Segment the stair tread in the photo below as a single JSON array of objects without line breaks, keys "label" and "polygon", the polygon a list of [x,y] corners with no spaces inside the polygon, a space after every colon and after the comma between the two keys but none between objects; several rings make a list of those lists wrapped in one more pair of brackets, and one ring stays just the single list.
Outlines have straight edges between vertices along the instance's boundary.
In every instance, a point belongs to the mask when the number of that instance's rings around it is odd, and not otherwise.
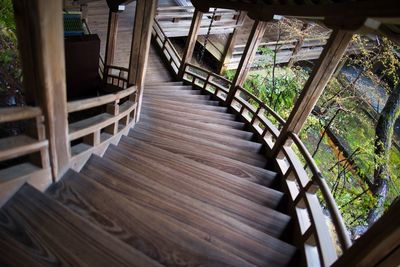
[{"label": "stair tread", "polygon": [[150,127],[162,127],[166,129],[170,129],[201,138],[207,140],[216,141],[221,144],[233,146],[252,152],[257,153],[259,152],[262,146],[260,143],[253,142],[224,134],[216,133],[188,126],[182,125],[175,123],[162,120],[155,118],[148,117],[147,115],[143,115],[139,123],[152,126]]},{"label": "stair tread", "polygon": [[[163,166],[157,166],[150,160],[141,157],[132,161],[141,164],[134,167],[125,163],[130,162],[129,157],[112,148],[107,153],[104,158],[94,156],[90,159],[89,164],[82,169],[82,173],[94,179],[106,179],[107,182],[114,183],[117,181],[121,181],[128,186],[144,190],[150,190],[153,195],[159,197],[173,198],[175,201],[198,206],[199,211],[208,213],[213,211],[213,217],[217,218],[221,217],[228,218],[240,222],[242,231],[251,229],[263,232],[277,238],[280,237],[290,220],[288,216],[269,208],[262,206],[233,194],[222,189],[218,189],[213,186],[187,179],[188,177],[168,170]],[[143,162],[150,165],[145,166]]]},{"label": "stair tread", "polygon": [[228,126],[198,121],[191,120],[190,118],[187,118],[172,116],[154,111],[150,110],[145,110],[141,113],[149,116],[149,117],[161,119],[165,121],[168,121],[201,129],[207,130],[211,132],[215,132],[225,134],[227,134],[244,139],[249,140],[252,138],[253,134],[254,133],[243,130],[238,129],[234,129]]},{"label": "stair tread", "polygon": [[242,162],[241,161],[213,153],[199,146],[180,141],[162,137],[154,138],[150,135],[142,134],[140,135],[134,135],[134,137],[150,144],[199,162],[220,170],[257,183],[268,186],[272,185],[278,174],[274,172],[258,167]]},{"label": "stair tread", "polygon": [[161,104],[165,104],[177,106],[188,107],[206,110],[210,110],[222,112],[227,112],[227,107],[219,106],[208,105],[191,103],[185,103],[171,99],[160,99],[144,98],[143,101],[149,104],[157,104],[155,105]]},{"label": "stair tread", "polygon": [[173,100],[178,101],[184,103],[188,103],[201,104],[219,106],[220,104],[220,102],[215,100],[197,99],[187,98],[183,96],[168,97],[153,95],[143,95],[143,98],[154,99],[160,99]]},{"label": "stair tread", "polygon": [[136,153],[141,156],[147,157],[152,159],[160,164],[163,164],[169,168],[173,169],[182,174],[186,174],[192,178],[197,177],[195,181],[203,181],[209,185],[213,185],[218,188],[222,188],[226,190],[258,203],[272,208],[276,208],[281,200],[283,195],[281,192],[256,184],[250,182],[229,174],[223,172],[198,162],[188,159],[176,154],[160,148],[156,147],[134,138],[128,137],[121,138],[121,144],[119,147],[120,151],[127,149],[132,153]]},{"label": "stair tread", "polygon": [[173,110],[168,109],[156,106],[143,106],[143,113],[146,113],[147,111],[151,111],[160,113],[172,116],[185,118],[196,121],[200,121],[210,123],[221,125],[228,126],[235,129],[241,129],[243,128],[245,124],[241,122],[231,120],[227,120],[223,118],[212,117],[210,116],[200,114],[190,113]]},{"label": "stair tread", "polygon": [[144,134],[148,134],[156,138],[162,137],[167,138],[174,140],[178,140],[185,143],[194,144],[202,147],[214,153],[228,157],[259,167],[265,167],[267,164],[267,159],[261,155],[251,152],[249,152],[239,148],[226,145],[213,141],[205,140],[201,138],[176,131],[163,128],[155,126],[145,125],[139,122],[131,132],[127,135],[134,137],[136,133]]},{"label": "stair tread", "polygon": [[130,247],[97,228],[73,213],[63,206],[30,186],[25,184],[0,211],[0,235],[1,263],[10,266],[53,266],[58,265],[75,266],[162,266],[140,252]]},{"label": "stair tread", "polygon": [[[172,104],[157,102],[156,108],[168,111],[176,111],[181,112],[200,115],[212,117],[219,118],[227,120],[235,121],[236,117],[236,115],[224,112],[202,109],[204,105],[203,105],[199,107],[194,107],[191,105],[186,105],[186,106],[178,104]],[[154,102],[144,99],[143,103],[146,104],[144,105],[149,104],[151,107]]]},{"label": "stair tread", "polygon": [[[133,190],[134,194],[127,196],[107,187],[89,177],[71,171],[67,173],[60,183],[50,189],[47,193],[78,214],[122,241],[141,251],[149,257],[167,266],[190,265],[198,266],[207,265],[251,266],[243,260],[223,248],[218,248],[218,243],[227,246],[227,242],[218,236],[213,236],[218,242],[207,242],[205,238],[208,234],[201,229],[190,225],[191,216],[195,216],[192,211],[188,210],[181,212],[180,220],[175,218],[164,209],[174,213],[174,209],[182,210],[182,208],[169,204],[163,200],[145,191]],[[253,245],[255,249],[261,247],[260,243],[240,235],[226,227],[219,226],[218,230],[224,230],[235,235],[237,240],[235,245],[229,247],[233,252],[242,254],[250,258],[251,253],[237,249],[241,247],[239,241],[246,242],[247,245]],[[124,188],[120,189],[124,192],[130,192]],[[234,242],[233,238],[229,237],[229,241]],[[206,256],[202,251],[207,251]]]}]

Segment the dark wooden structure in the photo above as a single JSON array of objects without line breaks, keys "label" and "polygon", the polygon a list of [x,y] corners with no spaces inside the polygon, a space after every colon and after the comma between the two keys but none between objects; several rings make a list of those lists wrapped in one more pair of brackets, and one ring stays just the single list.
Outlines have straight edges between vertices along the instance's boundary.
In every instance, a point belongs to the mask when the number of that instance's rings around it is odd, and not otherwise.
[{"label": "dark wooden structure", "polygon": [[[67,102],[61,0],[13,0],[24,75],[24,84],[35,100],[35,106],[0,109],[0,123],[28,120],[30,126],[24,134],[0,139],[0,161],[21,158],[16,164],[0,171],[0,265],[9,266],[251,266],[390,266],[399,263],[399,206],[397,202],[362,238],[352,245],[337,206],[315,162],[298,136],[299,132],[334,71],[349,42],[354,31],[369,24],[368,18],[377,16],[383,21],[398,17],[399,5],[394,1],[331,1],[321,3],[305,1],[192,1],[196,8],[183,57],[179,55],[155,18],[156,0],[138,0],[135,4],[128,68],[115,65],[117,26],[117,15],[108,10],[106,61],[98,68],[104,84],[119,88],[119,92]],[[284,120],[263,102],[241,87],[268,21],[274,14],[325,17],[325,22],[335,28],[288,119]],[[202,13],[213,7],[232,8],[248,12],[249,16],[256,19],[234,80],[230,81],[221,76],[190,63]],[[90,110],[90,115],[71,122],[72,114]],[[330,213],[334,235],[330,233],[324,212]],[[343,20],[343,15],[350,15],[352,19]],[[324,201],[325,212],[319,199]],[[303,162],[309,167],[306,172]]]}]

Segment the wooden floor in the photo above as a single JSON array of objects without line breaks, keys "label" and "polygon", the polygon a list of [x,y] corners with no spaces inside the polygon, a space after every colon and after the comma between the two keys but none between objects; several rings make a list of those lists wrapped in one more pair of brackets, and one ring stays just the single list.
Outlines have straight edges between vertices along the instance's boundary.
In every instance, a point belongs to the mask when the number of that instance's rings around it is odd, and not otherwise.
[{"label": "wooden floor", "polygon": [[274,189],[277,174],[265,168],[267,161],[259,152],[261,144],[252,141],[252,133],[244,130],[244,125],[216,101],[189,86],[173,81],[152,48],[143,100],[143,110],[140,122],[116,145],[110,146],[103,157],[93,155],[80,172],[68,171],[61,181],[51,186],[44,195],[26,184],[0,211],[0,266],[235,266],[297,266],[292,262],[297,250],[282,239],[292,218],[278,210],[284,194]]}]

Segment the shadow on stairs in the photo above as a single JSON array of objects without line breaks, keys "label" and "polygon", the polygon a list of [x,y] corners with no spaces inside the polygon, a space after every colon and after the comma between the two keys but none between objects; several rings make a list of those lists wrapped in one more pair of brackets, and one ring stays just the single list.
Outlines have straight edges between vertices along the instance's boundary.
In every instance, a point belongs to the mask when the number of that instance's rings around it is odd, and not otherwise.
[{"label": "shadow on stairs", "polygon": [[291,218],[279,209],[285,196],[274,185],[278,176],[275,172],[265,169],[268,160],[259,153],[262,145],[253,141],[251,132],[243,130],[245,126],[216,101],[189,86],[174,81],[147,85],[144,91],[142,116],[140,122],[115,146],[110,146],[102,158],[93,155],[80,172],[68,171],[60,182],[53,185],[43,194],[26,184],[0,211],[0,266],[52,266],[56,265],[89,266],[293,266],[297,251],[284,237],[288,235]]}]

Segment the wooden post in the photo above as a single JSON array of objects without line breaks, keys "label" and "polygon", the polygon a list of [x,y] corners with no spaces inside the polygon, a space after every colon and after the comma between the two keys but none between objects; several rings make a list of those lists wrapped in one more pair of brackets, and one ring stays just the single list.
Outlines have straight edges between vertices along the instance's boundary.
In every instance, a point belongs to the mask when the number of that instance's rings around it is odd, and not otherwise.
[{"label": "wooden post", "polygon": [[343,30],[334,30],[331,35],[319,59],[319,60],[306,83],[304,88],[294,106],[294,107],[275,144],[272,151],[272,157],[276,157],[281,148],[285,143],[287,139],[287,133],[292,132],[298,134],[303,126],[308,116],[311,112],[330,79],[350,42],[352,37],[352,32]]},{"label": "wooden post", "polygon": [[[118,13],[116,12],[112,12],[110,9],[109,14],[108,22],[107,35],[106,45],[105,54],[105,66],[113,65],[115,49],[116,47],[117,36],[118,24]],[[106,70],[106,68],[103,69]],[[106,77],[106,75],[103,76]]]},{"label": "wooden post", "polygon": [[183,54],[180,68],[178,72],[178,78],[180,81],[183,77],[185,69],[185,65],[191,61],[196,42],[198,33],[200,26],[203,14],[202,12],[197,9],[195,9],[192,20],[189,32],[185,46]]},{"label": "wooden post", "polygon": [[226,102],[229,107],[236,92],[236,87],[241,86],[244,82],[250,69],[257,51],[259,45],[264,35],[267,25],[267,21],[258,21],[257,19],[254,23],[248,39],[236,73],[232,83],[232,85],[228,94]]},{"label": "wooden post", "polygon": [[136,121],[139,120],[143,94],[143,88],[150,46],[152,28],[157,4],[157,0],[138,0],[136,3],[135,19],[132,40],[130,57],[128,79],[128,85],[136,85],[138,90],[136,99],[137,103]]},{"label": "wooden post", "polygon": [[[229,36],[222,55],[220,65],[221,63],[219,72],[222,76],[226,71],[227,69],[227,65],[231,60],[236,42],[237,36],[241,29],[240,27],[236,27],[232,33]],[[236,25],[242,25],[246,17],[247,13],[248,12],[242,11],[241,10],[238,16]]]},{"label": "wooden post", "polygon": [[31,91],[37,105],[40,106],[44,114],[45,120],[46,135],[49,142],[50,159],[53,177],[56,180],[62,176],[68,168],[70,154],[68,132],[66,88],[63,25],[63,19],[62,14],[63,4],[63,0],[13,0],[19,48],[22,61],[24,84],[25,89]]},{"label": "wooden post", "polygon": [[400,218],[399,214],[400,210],[400,200],[398,200],[393,203],[391,208],[363,235],[346,251],[343,254],[332,266],[335,267],[343,267],[352,266],[356,267],[391,266],[398,266],[400,257]]}]

